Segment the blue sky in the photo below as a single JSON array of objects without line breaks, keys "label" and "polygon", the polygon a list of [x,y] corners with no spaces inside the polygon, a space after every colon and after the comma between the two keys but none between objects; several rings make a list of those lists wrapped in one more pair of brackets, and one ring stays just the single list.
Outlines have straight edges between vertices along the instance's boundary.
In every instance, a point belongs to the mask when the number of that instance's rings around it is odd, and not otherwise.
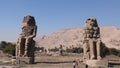
[{"label": "blue sky", "polygon": [[21,28],[23,17],[27,15],[31,15],[35,17],[37,26],[38,26],[38,31],[37,36],[50,34],[53,32],[66,28],[80,28],[84,27],[84,26],[86,19],[90,17],[97,18],[97,19],[99,26],[116,26],[118,29],[120,26],[120,0],[0,0],[0,41],[12,41],[16,42],[16,41],[18,37],[21,32]]}]

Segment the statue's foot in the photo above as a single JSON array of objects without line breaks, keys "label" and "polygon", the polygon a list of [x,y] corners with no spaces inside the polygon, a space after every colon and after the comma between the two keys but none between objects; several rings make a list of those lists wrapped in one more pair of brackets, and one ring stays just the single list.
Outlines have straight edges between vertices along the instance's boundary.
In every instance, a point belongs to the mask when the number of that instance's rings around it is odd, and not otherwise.
[{"label": "statue's foot", "polygon": [[26,57],[28,55],[24,54],[23,57]]},{"label": "statue's foot", "polygon": [[91,59],[95,59],[95,56],[91,56]]},{"label": "statue's foot", "polygon": [[20,54],[19,57],[22,57],[22,54]]},{"label": "statue's foot", "polygon": [[27,53],[26,50],[23,56],[26,57],[27,55]]},{"label": "statue's foot", "polygon": [[98,56],[97,59],[100,60],[102,59],[101,56]]},{"label": "statue's foot", "polygon": [[26,57],[28,55],[23,55],[23,57]]}]

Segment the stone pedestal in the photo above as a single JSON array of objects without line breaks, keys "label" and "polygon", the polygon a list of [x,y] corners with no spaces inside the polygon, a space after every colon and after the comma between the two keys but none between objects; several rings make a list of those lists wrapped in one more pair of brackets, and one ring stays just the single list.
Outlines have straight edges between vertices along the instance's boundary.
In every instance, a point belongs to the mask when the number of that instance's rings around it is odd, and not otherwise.
[{"label": "stone pedestal", "polygon": [[98,68],[102,67],[107,68],[108,66],[108,61],[106,60],[86,60],[85,63],[87,65],[90,67],[94,68]]},{"label": "stone pedestal", "polygon": [[17,59],[17,64],[21,64],[19,65],[24,64],[34,64],[34,57],[19,57],[21,58]]}]

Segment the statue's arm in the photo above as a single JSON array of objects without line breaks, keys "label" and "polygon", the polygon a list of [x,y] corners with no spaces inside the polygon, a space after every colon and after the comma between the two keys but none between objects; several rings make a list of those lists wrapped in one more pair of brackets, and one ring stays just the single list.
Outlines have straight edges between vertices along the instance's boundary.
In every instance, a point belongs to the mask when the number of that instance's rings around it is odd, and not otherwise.
[{"label": "statue's arm", "polygon": [[100,28],[98,26],[98,29],[97,32],[98,30],[97,37],[100,38]]},{"label": "statue's arm", "polygon": [[87,40],[87,35],[86,30],[88,29],[84,28],[83,31],[82,38],[83,42]]},{"label": "statue's arm", "polygon": [[37,30],[37,26],[34,26],[33,33],[33,34],[29,36],[29,38],[33,38],[36,37]]}]

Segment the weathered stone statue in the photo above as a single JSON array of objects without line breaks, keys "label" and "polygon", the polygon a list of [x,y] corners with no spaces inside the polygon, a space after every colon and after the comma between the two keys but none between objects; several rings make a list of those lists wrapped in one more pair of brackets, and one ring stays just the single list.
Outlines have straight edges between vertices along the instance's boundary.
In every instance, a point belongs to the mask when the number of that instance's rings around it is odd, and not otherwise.
[{"label": "weathered stone statue", "polygon": [[34,17],[32,16],[25,16],[23,21],[22,24],[22,32],[19,37],[17,42],[16,51],[16,56],[19,57],[27,57],[31,58],[29,59],[29,63],[34,63],[34,57],[35,45],[35,41],[32,39],[36,36],[37,28],[36,23]]},{"label": "weathered stone statue", "polygon": [[100,60],[101,58],[101,45],[100,32],[100,28],[98,27],[97,20],[94,18],[88,18],[85,24],[85,26],[83,34],[83,41],[84,55],[84,59],[90,59],[91,60],[96,59]]}]

